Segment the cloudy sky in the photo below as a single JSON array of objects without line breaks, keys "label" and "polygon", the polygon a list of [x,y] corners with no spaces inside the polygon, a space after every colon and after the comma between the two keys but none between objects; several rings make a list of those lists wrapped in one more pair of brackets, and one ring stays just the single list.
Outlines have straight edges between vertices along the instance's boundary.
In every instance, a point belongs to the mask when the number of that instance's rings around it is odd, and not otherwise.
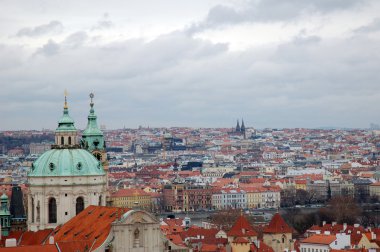
[{"label": "cloudy sky", "polygon": [[68,89],[70,112],[78,128],[84,128],[89,107],[88,93],[95,92],[95,106],[99,121],[110,129],[126,127],[152,126],[233,127],[237,118],[244,118],[247,126],[259,128],[270,127],[368,127],[370,122],[380,123],[380,1],[376,0],[140,0],[112,0],[108,1],[78,0],[0,0],[0,130],[55,128],[62,111],[64,90]]}]

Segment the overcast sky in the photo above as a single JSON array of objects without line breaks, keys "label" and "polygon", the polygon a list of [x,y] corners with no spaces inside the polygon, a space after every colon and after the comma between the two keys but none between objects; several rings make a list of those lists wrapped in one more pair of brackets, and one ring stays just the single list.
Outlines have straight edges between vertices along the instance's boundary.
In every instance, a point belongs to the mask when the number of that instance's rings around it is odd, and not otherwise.
[{"label": "overcast sky", "polygon": [[271,127],[368,127],[370,122],[380,123],[380,0],[204,0],[116,0],[106,1],[84,0],[0,0],[0,130],[56,128],[63,106],[63,93],[67,88],[70,113],[75,120],[78,129],[85,128],[89,106],[88,93],[95,92],[95,107],[99,122],[109,129],[126,127],[151,126],[233,127],[237,118],[244,118],[247,126],[258,128]]}]

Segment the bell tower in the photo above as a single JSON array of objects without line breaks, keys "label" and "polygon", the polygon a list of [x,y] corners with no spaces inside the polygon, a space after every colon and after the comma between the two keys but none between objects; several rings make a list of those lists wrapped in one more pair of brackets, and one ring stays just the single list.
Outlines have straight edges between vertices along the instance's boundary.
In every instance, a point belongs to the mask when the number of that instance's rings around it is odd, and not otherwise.
[{"label": "bell tower", "polygon": [[58,126],[55,132],[55,144],[53,148],[71,148],[77,145],[77,131],[74,125],[74,121],[69,115],[67,100],[67,91],[65,91],[65,99],[64,106],[63,115],[59,121],[58,122]]},{"label": "bell tower", "polygon": [[107,159],[106,146],[103,133],[99,128],[97,122],[97,117],[94,110],[94,101],[93,103],[94,94],[92,93],[89,95],[90,99],[90,112],[88,116],[88,121],[86,129],[83,131],[81,143],[82,148],[86,149],[90,152],[101,162],[104,169],[107,174],[108,170],[108,163]]}]

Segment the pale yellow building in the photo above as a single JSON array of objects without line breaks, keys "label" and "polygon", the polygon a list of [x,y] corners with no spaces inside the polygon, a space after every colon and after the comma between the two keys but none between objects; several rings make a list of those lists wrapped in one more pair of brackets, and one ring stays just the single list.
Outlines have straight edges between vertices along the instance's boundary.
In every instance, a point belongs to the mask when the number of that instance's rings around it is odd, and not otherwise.
[{"label": "pale yellow building", "polygon": [[247,205],[248,209],[264,208],[278,208],[280,205],[280,189],[277,187],[252,187],[248,188],[248,187],[243,189],[246,191]]},{"label": "pale yellow building", "polygon": [[116,192],[111,195],[112,206],[116,207],[133,208],[139,208],[147,210],[150,210],[152,206],[152,200],[151,195],[143,190],[139,189],[120,189],[120,190]]}]

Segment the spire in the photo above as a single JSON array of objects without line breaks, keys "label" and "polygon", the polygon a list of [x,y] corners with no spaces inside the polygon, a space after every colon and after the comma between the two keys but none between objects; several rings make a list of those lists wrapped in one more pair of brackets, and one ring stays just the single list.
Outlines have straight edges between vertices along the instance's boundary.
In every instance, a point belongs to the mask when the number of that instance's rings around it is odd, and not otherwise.
[{"label": "spire", "polygon": [[239,122],[239,120],[237,119],[236,132],[240,132],[241,130]]},{"label": "spire", "polygon": [[97,122],[97,117],[94,110],[94,94],[90,92],[89,98],[90,96],[90,111],[88,117],[88,121],[86,129],[83,131],[82,138],[82,146],[86,148],[87,150],[92,151],[96,149],[101,150],[105,148],[104,144],[104,140],[103,133],[99,128]]},{"label": "spire", "polygon": [[244,120],[242,118],[241,131],[244,132],[245,130]]},{"label": "spire", "polygon": [[67,96],[68,94],[66,88],[64,92],[65,100],[64,105],[64,109],[68,109],[67,100]]},{"label": "spire", "polygon": [[76,143],[76,139],[77,131],[74,125],[74,120],[70,117],[68,108],[67,97],[67,92],[65,89],[64,96],[64,105],[63,114],[61,118],[60,118],[58,122],[58,126],[55,132],[55,143],[54,148],[62,148],[73,147]]},{"label": "spire", "polygon": [[83,131],[83,135],[88,136],[103,136],[103,134],[98,127],[97,122],[97,117],[94,110],[94,101],[93,103],[94,94],[92,93],[91,92],[89,96],[90,98],[90,112],[88,116],[88,123],[86,128],[84,132]]},{"label": "spire", "polygon": [[64,104],[63,115],[59,121],[58,122],[58,127],[56,130],[56,132],[60,132],[67,131],[69,132],[76,131],[76,129],[74,126],[74,121],[69,115],[68,105],[67,100],[67,92],[65,89],[64,96]]}]

